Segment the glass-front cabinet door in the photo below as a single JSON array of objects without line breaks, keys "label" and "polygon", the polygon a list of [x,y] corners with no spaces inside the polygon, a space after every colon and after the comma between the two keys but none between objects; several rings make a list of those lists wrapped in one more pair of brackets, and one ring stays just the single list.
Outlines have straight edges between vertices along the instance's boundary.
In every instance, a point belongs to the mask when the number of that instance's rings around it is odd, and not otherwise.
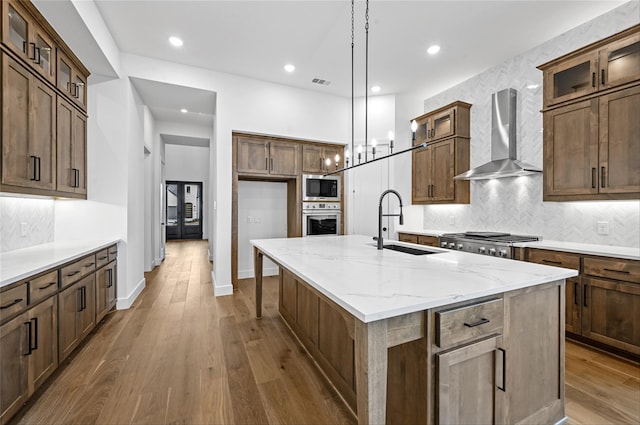
[{"label": "glass-front cabinet door", "polygon": [[599,60],[600,70],[600,89],[615,87],[635,80],[640,79],[640,34],[637,33],[632,35],[607,46],[607,48],[601,51]]},{"label": "glass-front cabinet door", "polygon": [[597,76],[598,62],[598,57],[597,52],[590,52],[573,59],[554,66],[546,71],[545,80],[550,82],[550,84],[545,84],[545,106],[548,106],[573,99],[595,92],[598,88],[598,80]]},{"label": "glass-front cabinet door", "polygon": [[24,59],[28,59],[29,47],[29,38],[30,22],[28,19],[28,14],[17,4],[11,1],[2,1],[3,25],[3,29],[2,40],[5,45]]},{"label": "glass-front cabinet door", "polygon": [[38,71],[50,81],[55,84],[55,67],[54,62],[55,46],[51,38],[43,32],[36,29],[33,40],[34,40],[34,53],[32,61]]}]

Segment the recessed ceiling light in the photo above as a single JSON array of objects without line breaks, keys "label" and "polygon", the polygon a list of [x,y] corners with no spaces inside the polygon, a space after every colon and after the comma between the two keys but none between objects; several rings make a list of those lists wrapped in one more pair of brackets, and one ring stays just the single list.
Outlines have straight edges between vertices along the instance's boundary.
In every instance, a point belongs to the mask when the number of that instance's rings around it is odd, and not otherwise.
[{"label": "recessed ceiling light", "polygon": [[169,36],[169,41],[172,45],[176,47],[180,47],[183,45],[183,41],[179,38],[174,36],[170,37]]},{"label": "recessed ceiling light", "polygon": [[189,111],[187,109],[183,108],[180,110],[182,113],[186,113]]},{"label": "recessed ceiling light", "polygon": [[375,93],[379,92],[381,89],[381,87],[377,85],[371,87],[371,91]]},{"label": "recessed ceiling light", "polygon": [[439,52],[440,50],[440,46],[438,45],[432,45],[427,49],[427,53],[428,53],[431,55],[433,55]]},{"label": "recessed ceiling light", "polygon": [[527,89],[533,90],[539,87],[539,84],[529,84],[528,86],[527,84]]},{"label": "recessed ceiling light", "polygon": [[290,73],[294,71],[295,70],[295,66],[291,64],[286,64],[284,67],[285,71],[289,72]]}]

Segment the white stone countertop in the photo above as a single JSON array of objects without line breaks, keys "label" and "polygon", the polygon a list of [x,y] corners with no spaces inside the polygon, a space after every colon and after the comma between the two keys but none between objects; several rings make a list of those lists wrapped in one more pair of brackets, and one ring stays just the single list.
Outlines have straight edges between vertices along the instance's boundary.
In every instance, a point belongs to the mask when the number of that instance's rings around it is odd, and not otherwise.
[{"label": "white stone countertop", "polygon": [[511,260],[392,241],[386,242],[439,252],[435,254],[418,256],[386,249],[378,251],[368,235],[337,236],[251,240],[251,243],[272,259],[279,263],[363,322],[369,322],[436,307],[576,276],[577,272],[573,270]]},{"label": "white stone countertop", "polygon": [[29,277],[82,257],[92,252],[105,248],[121,241],[118,239],[108,239],[106,240],[90,240],[58,241],[12,251],[0,253],[0,288]]},{"label": "white stone countertop", "polygon": [[548,240],[530,242],[515,244],[513,246],[544,249],[582,254],[595,255],[629,259],[640,260],[640,248],[612,246],[596,244],[589,244]]}]

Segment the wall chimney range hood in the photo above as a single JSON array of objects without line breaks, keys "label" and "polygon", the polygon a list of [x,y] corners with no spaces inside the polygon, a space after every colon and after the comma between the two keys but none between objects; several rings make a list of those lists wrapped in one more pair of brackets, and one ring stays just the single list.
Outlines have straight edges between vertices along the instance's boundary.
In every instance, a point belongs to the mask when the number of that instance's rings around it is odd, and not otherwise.
[{"label": "wall chimney range hood", "polygon": [[516,142],[516,105],[517,93],[516,89],[508,88],[492,94],[492,126],[491,149],[491,161],[454,177],[458,180],[481,180],[528,175],[543,172],[539,168],[516,159],[517,155]]}]

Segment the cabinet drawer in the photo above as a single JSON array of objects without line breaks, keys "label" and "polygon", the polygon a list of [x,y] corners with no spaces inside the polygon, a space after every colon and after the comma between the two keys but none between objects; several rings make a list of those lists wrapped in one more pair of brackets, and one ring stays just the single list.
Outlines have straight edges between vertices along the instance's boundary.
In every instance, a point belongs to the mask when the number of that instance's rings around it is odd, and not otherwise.
[{"label": "cabinet drawer", "polygon": [[482,337],[502,332],[504,312],[503,311],[503,299],[494,299],[485,302],[438,312],[435,314],[436,324],[436,343],[439,347],[443,348]]},{"label": "cabinet drawer", "polygon": [[580,257],[581,256],[563,252],[534,249],[529,249],[528,256],[528,261],[531,262],[547,265],[572,269],[579,271],[580,269]]},{"label": "cabinet drawer", "polygon": [[95,254],[83,258],[61,269],[61,289],[77,281],[84,276],[91,272],[95,270],[96,262],[96,258]]},{"label": "cabinet drawer", "polygon": [[413,234],[402,233],[398,233],[398,240],[402,242],[413,243],[418,243],[418,236]]},{"label": "cabinet drawer", "polygon": [[117,245],[114,245],[110,247],[109,246],[108,251],[109,258],[108,260],[109,262],[117,259]]},{"label": "cabinet drawer", "polygon": [[605,259],[584,257],[584,274],[595,276],[636,283],[640,283],[640,262],[636,261],[619,259]]},{"label": "cabinet drawer", "polygon": [[96,268],[99,268],[105,265],[110,261],[109,256],[109,251],[107,248],[96,253]]},{"label": "cabinet drawer", "polygon": [[420,235],[419,234],[417,243],[421,245],[436,247],[440,246],[439,245],[439,238],[434,236],[428,236]]},{"label": "cabinet drawer", "polygon": [[34,304],[41,300],[46,298],[56,293],[58,289],[58,271],[54,270],[46,274],[29,280],[29,298],[30,304]]},{"label": "cabinet drawer", "polygon": [[27,284],[25,283],[0,293],[0,322],[5,320],[24,310],[27,306]]}]

